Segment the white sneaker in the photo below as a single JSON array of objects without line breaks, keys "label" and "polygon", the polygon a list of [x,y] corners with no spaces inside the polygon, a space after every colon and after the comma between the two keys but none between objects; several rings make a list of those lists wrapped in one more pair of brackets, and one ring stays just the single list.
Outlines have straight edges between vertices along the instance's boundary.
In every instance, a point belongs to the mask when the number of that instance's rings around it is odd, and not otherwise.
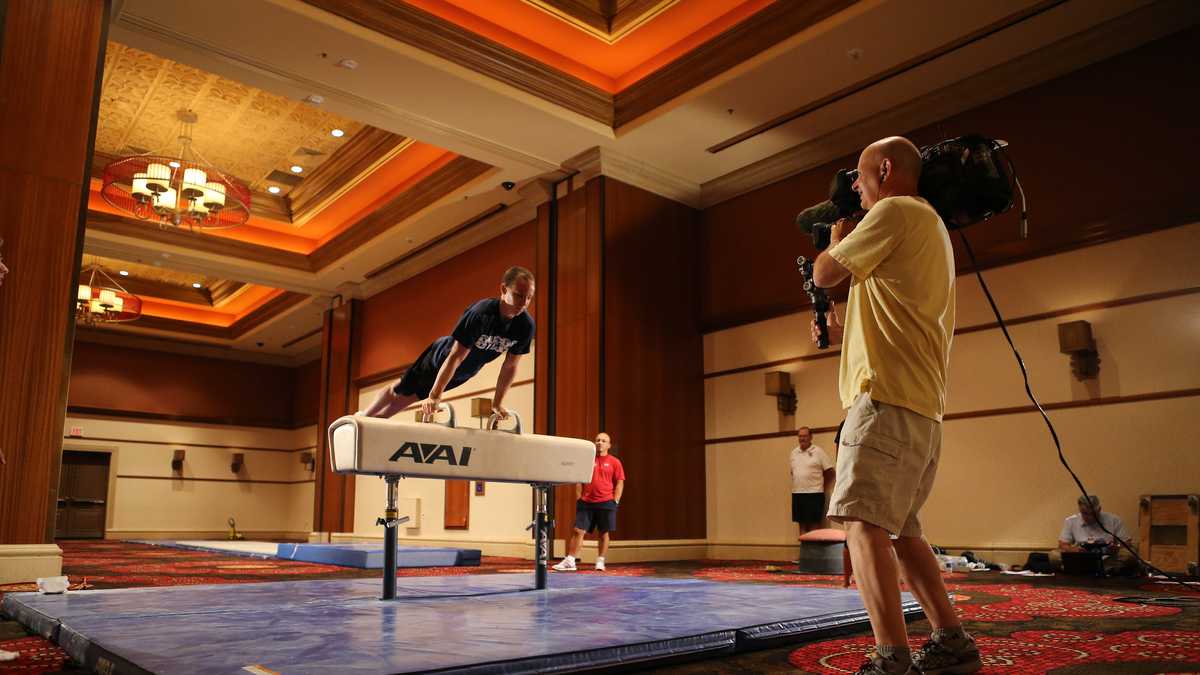
[{"label": "white sneaker", "polygon": [[565,558],[557,564],[552,566],[552,569],[556,571],[576,571],[576,565],[574,559],[570,557]]},{"label": "white sneaker", "polygon": [[601,557],[597,559],[595,565],[595,571],[605,571],[606,567],[605,566],[605,559]]}]

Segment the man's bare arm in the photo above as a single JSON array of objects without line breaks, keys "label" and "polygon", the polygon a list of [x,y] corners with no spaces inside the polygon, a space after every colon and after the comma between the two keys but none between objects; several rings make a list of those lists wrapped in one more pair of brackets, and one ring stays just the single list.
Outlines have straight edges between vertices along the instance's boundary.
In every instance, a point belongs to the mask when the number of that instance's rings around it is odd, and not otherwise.
[{"label": "man's bare arm", "polygon": [[503,405],[503,401],[515,378],[522,355],[508,352],[498,375],[495,392],[493,397],[492,406],[493,411],[498,414],[501,419],[507,419],[508,412]]},{"label": "man's bare arm", "polygon": [[451,351],[440,368],[434,384],[430,391],[429,396],[419,403],[423,415],[433,415],[436,411],[436,407],[439,402],[444,391],[456,370],[469,353],[471,348],[455,341]]}]

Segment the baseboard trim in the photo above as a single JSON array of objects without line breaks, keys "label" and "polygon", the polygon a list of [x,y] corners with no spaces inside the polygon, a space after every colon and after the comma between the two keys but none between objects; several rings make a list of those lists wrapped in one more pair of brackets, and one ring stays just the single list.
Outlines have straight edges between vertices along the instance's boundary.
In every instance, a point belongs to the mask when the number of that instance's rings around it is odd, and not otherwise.
[{"label": "baseboard trim", "polygon": [[31,582],[40,577],[50,577],[62,575],[62,550],[55,544],[17,544],[15,545],[0,545],[0,584]]}]

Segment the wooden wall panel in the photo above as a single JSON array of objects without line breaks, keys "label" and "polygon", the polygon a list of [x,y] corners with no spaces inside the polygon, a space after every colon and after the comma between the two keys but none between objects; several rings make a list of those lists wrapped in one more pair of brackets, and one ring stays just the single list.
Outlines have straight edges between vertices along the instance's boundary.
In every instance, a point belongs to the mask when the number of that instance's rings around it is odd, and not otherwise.
[{"label": "wooden wall panel", "polygon": [[604,329],[605,429],[612,436],[616,454],[628,473],[620,522],[622,539],[702,539],[706,536],[703,372],[703,340],[696,321],[700,301],[696,290],[698,248],[697,213],[688,207],[609,178],[605,179]]},{"label": "wooden wall panel", "polygon": [[488,241],[368,299],[363,304],[361,341],[356,348],[361,357],[354,376],[361,380],[412,362],[430,342],[441,336],[449,334],[466,307],[480,299],[499,294],[500,279],[507,268],[513,265],[525,266],[533,271],[536,278],[536,228],[533,221]]},{"label": "wooden wall panel", "polygon": [[320,407],[320,386],[321,360],[315,360],[307,364],[291,369],[291,426],[296,427],[307,426],[317,423],[318,412]]},{"label": "wooden wall panel", "polygon": [[[324,430],[336,419],[357,409],[358,390],[353,377],[357,363],[355,346],[359,341],[363,301],[352,300],[325,313],[322,343],[318,428]],[[318,433],[318,446],[313,526],[315,532],[352,532],[354,528],[354,475],[340,475],[333,472],[330,466],[327,433]]]},{"label": "wooden wall panel", "polygon": [[31,544],[53,541],[52,509],[56,498],[73,329],[72,308],[84,226],[80,214],[98,104],[99,68],[102,64],[107,3],[100,0],[10,0],[6,3],[0,64],[0,186],[0,239],[4,240],[3,255],[10,272],[0,287],[0,375],[5,387],[0,402],[0,524],[0,544]]},{"label": "wooden wall panel", "polygon": [[445,480],[444,522],[444,529],[469,529],[470,515],[470,480]]},{"label": "wooden wall panel", "polygon": [[[1046,83],[915,130],[896,129],[920,145],[977,131],[1007,140],[1029,203],[1031,223],[1029,239],[1018,238],[1018,206],[1004,215],[964,230],[984,268],[1049,254],[1200,219],[1200,205],[1194,197],[1194,182],[1188,161],[1200,151],[1200,130],[1191,113],[1200,81],[1195,69],[1180,71],[1177,64],[1190,61],[1200,28],[1192,28]],[[706,332],[798,311],[807,304],[794,263],[796,255],[813,253],[811,242],[791,225],[796,212],[825,198],[835,169],[855,166],[857,153],[704,210],[702,258],[706,271],[701,281],[701,323]],[[969,268],[967,256],[954,236],[960,274]]]},{"label": "wooden wall panel", "polygon": [[[602,242],[602,218],[597,207],[602,198],[602,179],[593,179],[583,188],[558,199],[557,266],[555,298],[555,364],[551,376],[547,350],[539,347],[536,397],[538,407],[536,420],[538,433],[546,433],[550,402],[548,388],[550,377],[554,380],[554,435],[589,439],[600,430],[600,383],[597,375],[601,349],[600,327],[602,309],[600,305]],[[569,537],[574,519],[574,486],[562,486],[554,492],[555,538]],[[549,247],[549,204],[539,207],[539,247]],[[539,251],[539,263],[548,266],[548,259]]]},{"label": "wooden wall panel", "polygon": [[[68,405],[73,413],[96,413],[152,417],[208,423],[289,428],[293,427],[294,374],[291,368],[121,347],[87,342],[75,342]],[[315,393],[310,397],[314,404],[308,419],[315,417]]]}]

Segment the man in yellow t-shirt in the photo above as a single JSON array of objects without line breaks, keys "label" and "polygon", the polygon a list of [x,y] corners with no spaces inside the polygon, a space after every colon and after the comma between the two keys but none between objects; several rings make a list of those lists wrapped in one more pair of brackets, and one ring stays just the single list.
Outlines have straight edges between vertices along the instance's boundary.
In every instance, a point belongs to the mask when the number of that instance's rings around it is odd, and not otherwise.
[{"label": "man in yellow t-shirt", "polygon": [[[918,513],[932,487],[940,451],[948,363],[955,318],[955,265],[948,234],[936,211],[917,194],[922,160],[916,147],[905,138],[889,137],[866,147],[858,161],[859,176],[854,185],[867,212],[859,224],[841,220],[831,229],[831,247],[814,262],[813,279],[820,287],[831,287],[852,276],[843,333],[839,385],[843,407],[848,410],[840,441],[829,518],[845,524],[854,571],[876,638],[876,653],[859,673],[971,673],[983,667],[975,643],[964,631],[949,602],[936,558],[922,534]],[[899,573],[892,550],[903,567],[904,576],[933,626],[933,635],[917,653],[910,653],[900,604]],[[836,319],[830,341],[837,338]]]}]

